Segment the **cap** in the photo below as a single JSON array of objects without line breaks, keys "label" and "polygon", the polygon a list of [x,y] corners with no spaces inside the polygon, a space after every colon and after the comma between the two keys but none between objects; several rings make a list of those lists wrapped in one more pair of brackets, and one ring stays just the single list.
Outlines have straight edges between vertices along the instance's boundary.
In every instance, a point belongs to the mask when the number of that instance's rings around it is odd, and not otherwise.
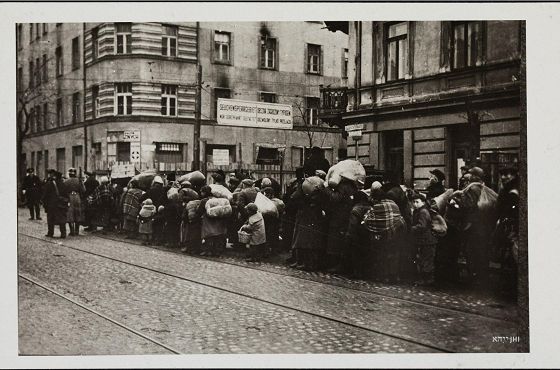
[{"label": "cap", "polygon": [[374,181],[376,182],[373,182],[370,188],[371,191],[372,189],[372,191],[377,189],[381,189],[382,188],[382,184],[378,181]]},{"label": "cap", "polygon": [[162,179],[160,176],[155,176],[152,182],[153,183],[158,183],[163,184],[163,180]]},{"label": "cap", "polygon": [[482,168],[478,167],[474,167],[469,170],[469,173],[481,179],[484,177],[484,172]]},{"label": "cap", "polygon": [[245,208],[246,210],[251,213],[254,213],[258,211],[258,208],[256,204],[254,203],[250,203],[245,206]]},{"label": "cap", "polygon": [[441,182],[445,180],[445,175],[442,171],[438,169],[433,169],[435,170],[428,171],[432,174],[437,178],[439,182]]}]

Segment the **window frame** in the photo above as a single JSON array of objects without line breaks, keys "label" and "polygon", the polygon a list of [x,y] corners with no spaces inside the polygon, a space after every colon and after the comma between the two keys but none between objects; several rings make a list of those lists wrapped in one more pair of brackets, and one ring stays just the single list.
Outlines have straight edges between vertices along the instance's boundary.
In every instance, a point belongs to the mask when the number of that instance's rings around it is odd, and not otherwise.
[{"label": "window frame", "polygon": [[[178,41],[179,27],[175,25],[170,25],[162,24],[162,56],[171,57],[178,57]],[[170,35],[165,31],[168,29],[172,29],[175,31],[175,35]],[[172,49],[172,41],[175,41],[175,45]],[[173,48],[174,49],[174,54],[172,53]]]},{"label": "window frame", "polygon": [[92,60],[95,60],[99,58],[99,26],[95,27],[91,30],[92,55]]},{"label": "window frame", "polygon": [[[162,84],[161,87],[162,90],[161,95],[161,110],[160,112],[162,116],[174,117],[178,116],[178,85],[172,85]],[[173,100],[174,104],[171,104],[171,100]],[[172,109],[174,112],[174,114],[171,114]],[[165,108],[165,113],[163,112]]]},{"label": "window frame", "polygon": [[30,35],[29,40],[29,44],[32,44],[34,40],[34,36],[33,38],[34,32],[34,23],[29,23],[29,33]]},{"label": "window frame", "polygon": [[100,106],[99,89],[99,85],[93,85],[92,88],[92,118],[94,119],[99,118],[100,114]]},{"label": "window frame", "polygon": [[39,87],[40,86],[42,82],[42,78],[41,73],[42,72],[41,65],[41,57],[40,59],[39,57],[35,59],[35,68],[34,75],[35,83],[34,83],[36,87]]},{"label": "window frame", "polygon": [[[225,31],[215,30],[213,36],[212,44],[213,60],[215,63],[232,65],[232,33]],[[226,43],[216,40],[216,35],[226,35],[229,41]],[[225,59],[220,57],[222,54],[222,46],[225,46],[227,49],[227,58]],[[217,45],[220,45],[219,52],[220,53],[216,52]]]},{"label": "window frame", "polygon": [[81,102],[80,92],[74,92],[72,95],[72,123],[74,124],[80,122],[80,118]]},{"label": "window frame", "polygon": [[[115,25],[114,51],[116,55],[131,54],[132,48],[132,23],[128,22],[116,22]],[[130,31],[118,31],[119,26],[130,26]],[[118,47],[119,49],[119,37],[123,37],[122,46],[122,52],[119,52]]]},{"label": "window frame", "polygon": [[17,35],[16,36],[17,49],[21,49],[23,46],[23,25],[20,23],[21,24],[17,24],[16,31]]},{"label": "window frame", "polygon": [[43,105],[39,104],[35,107],[35,132],[39,132],[43,130],[41,128],[42,122],[42,106]]},{"label": "window frame", "polygon": [[48,124],[49,120],[48,122],[48,102],[44,102],[43,105],[43,129],[46,130],[47,130],[49,125]]},{"label": "window frame", "polygon": [[[318,117],[320,105],[320,97],[310,96],[306,96],[305,99],[305,118],[306,122],[304,122],[305,125],[310,126],[320,126],[321,124],[319,117]],[[313,100],[315,102],[317,102],[316,107],[311,107],[309,102]],[[313,120],[312,122],[310,119],[310,113]]]},{"label": "window frame", "polygon": [[[260,69],[273,70],[278,70],[278,39],[274,37],[260,36],[259,39],[259,61],[258,61]],[[274,42],[274,48],[269,48],[267,44],[269,40]],[[268,66],[267,63],[268,60],[272,60],[273,66],[271,67]],[[268,51],[272,51],[273,55],[270,59],[268,56]]]},{"label": "window frame", "polygon": [[44,83],[48,82],[48,63],[47,54],[43,54],[42,57],[42,80]]},{"label": "window frame", "polygon": [[34,88],[35,86],[35,76],[34,78],[35,70],[34,61],[31,59],[29,62],[28,67],[29,79],[28,84],[28,88]]},{"label": "window frame", "polygon": [[[263,91],[259,92],[259,101],[262,102],[276,104],[277,102],[278,95],[277,94],[273,92],[268,92]],[[268,101],[262,99],[265,97],[268,96],[269,96],[273,98],[272,101]]]},{"label": "window frame", "polygon": [[63,125],[63,112],[64,114],[63,107],[63,100],[61,97],[56,99],[56,105],[57,127],[62,127]]},{"label": "window frame", "polygon": [[[215,87],[213,90],[213,94],[212,95],[214,99],[213,108],[213,116],[217,121],[217,109],[218,99],[220,98],[231,99],[232,93],[232,89],[228,88],[219,87]],[[228,97],[220,96],[217,95],[223,95],[220,93],[224,93],[227,92]]]},{"label": "window frame", "polygon": [[348,78],[349,58],[349,49],[347,48],[343,48],[342,51],[342,73],[341,75],[343,79],[347,79]]},{"label": "window frame", "polygon": [[[133,101],[132,87],[132,83],[115,83],[115,88],[114,115],[120,116],[124,116],[131,115],[133,111],[132,103]],[[123,97],[123,103],[122,105],[123,109],[123,113],[119,113],[119,105],[118,103],[119,97]],[[120,88],[123,91],[119,91]]]},{"label": "window frame", "polygon": [[[410,30],[410,25],[408,21],[397,21],[395,22],[388,22],[384,24],[384,50],[385,78],[386,82],[390,82],[401,81],[406,79],[410,65],[409,61],[405,59],[406,65],[406,69],[403,76],[398,76],[400,64],[401,63],[400,56],[399,41],[405,40],[405,47],[408,49],[406,54],[408,59],[410,52],[409,44]],[[395,53],[395,59],[397,62],[396,68],[397,78],[389,79],[389,72],[390,68],[389,63],[389,48],[391,43],[396,42]],[[406,34],[397,36],[389,37],[389,29],[393,26],[401,23],[406,24],[407,27]]]},{"label": "window frame", "polygon": [[72,39],[72,59],[71,63],[72,67],[72,70],[76,70],[80,68],[81,64],[80,49],[80,45],[79,36],[78,36]]},{"label": "window frame", "polygon": [[43,35],[46,35],[48,32],[48,23],[42,23],[42,31]]},{"label": "window frame", "polygon": [[60,45],[55,48],[56,72],[56,76],[57,78],[63,75],[64,71],[63,54],[62,45]]},{"label": "window frame", "polygon": [[[471,21],[467,20],[465,21],[455,21],[451,22],[450,37],[450,45],[449,66],[452,71],[458,71],[471,69],[476,67],[478,58],[480,57],[479,52],[479,44],[481,42],[481,37],[482,29],[480,21]],[[463,40],[464,44],[463,49],[464,65],[460,67],[455,67],[456,59],[455,53],[456,53],[455,43],[456,39],[455,32],[455,28],[462,25],[464,27],[463,34]],[[470,47],[471,59],[468,58],[469,48],[468,36],[469,32],[469,26],[476,26],[478,34],[473,33]]]},{"label": "window frame", "polygon": [[[306,43],[306,73],[310,74],[321,75],[322,73],[322,45],[317,44]],[[312,63],[310,59],[314,57],[317,57],[316,63]],[[316,70],[312,70],[312,66],[316,66]],[[311,53],[312,49],[315,49],[313,53]]]}]

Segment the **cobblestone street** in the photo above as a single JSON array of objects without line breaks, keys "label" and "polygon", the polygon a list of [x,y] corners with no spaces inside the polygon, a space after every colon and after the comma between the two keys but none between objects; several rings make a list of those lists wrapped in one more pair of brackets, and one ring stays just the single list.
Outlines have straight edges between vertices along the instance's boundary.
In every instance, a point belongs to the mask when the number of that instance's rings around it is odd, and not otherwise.
[{"label": "cobblestone street", "polygon": [[46,239],[46,221],[28,221],[21,209],[18,227],[19,301],[19,346],[21,354],[139,354],[178,353],[322,353],[433,352],[516,352],[518,344],[494,341],[493,336],[518,336],[515,306],[498,301],[491,297],[400,285],[390,285],[345,279],[334,275],[305,273],[274,264],[248,264],[231,257],[204,259],[124,241],[117,235],[86,234],[77,237]]}]

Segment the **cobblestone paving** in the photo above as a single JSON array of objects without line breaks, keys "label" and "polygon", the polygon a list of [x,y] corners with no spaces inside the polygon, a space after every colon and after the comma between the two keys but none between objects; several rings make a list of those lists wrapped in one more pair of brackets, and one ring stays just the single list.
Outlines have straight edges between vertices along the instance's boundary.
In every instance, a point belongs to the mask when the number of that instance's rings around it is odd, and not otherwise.
[{"label": "cobblestone paving", "polygon": [[68,249],[55,244],[20,236],[18,254],[20,271],[37,279],[52,288],[108,316],[185,353],[362,353],[385,352],[434,352],[432,349],[303,313],[261,302],[235,294],[229,293],[81,252]]},{"label": "cobblestone paving", "polygon": [[[516,305],[499,299],[490,294],[476,293],[468,290],[458,289],[449,289],[445,290],[433,288],[417,287],[410,284],[390,284],[361,280],[350,279],[343,276],[319,272],[307,272],[290,268],[282,264],[262,262],[258,263],[249,263],[240,258],[229,256],[224,256],[217,258],[211,258],[205,257],[205,259],[228,263],[249,268],[281,274],[338,286],[386,295],[386,296],[418,302],[456,310],[464,311],[491,317],[517,322],[518,313]],[[22,232],[30,232],[35,236],[43,235],[46,227],[37,222],[28,221],[24,218],[27,214],[21,213],[19,226]],[[141,245],[140,240],[126,240],[123,235],[114,234],[102,235],[94,233],[84,235],[117,241],[121,241],[130,244]],[[146,247],[146,248],[164,250],[179,254],[179,250],[156,246]]]},{"label": "cobblestone paving", "polygon": [[413,339],[417,339],[423,343],[446,348],[457,351],[491,351],[500,352],[516,350],[515,345],[492,343],[492,335],[516,335],[517,331],[515,324],[411,303],[358,291],[303,280],[291,277],[204,260],[107,240],[89,237],[82,237],[63,243],[82,249],[100,253],[148,267],[159,269],[187,278],[218,286],[292,307],[341,320],[357,325]]},{"label": "cobblestone paving", "polygon": [[19,353],[26,355],[67,355],[124,354],[171,354],[167,350],[148,341],[110,322],[23,279],[19,279]]}]

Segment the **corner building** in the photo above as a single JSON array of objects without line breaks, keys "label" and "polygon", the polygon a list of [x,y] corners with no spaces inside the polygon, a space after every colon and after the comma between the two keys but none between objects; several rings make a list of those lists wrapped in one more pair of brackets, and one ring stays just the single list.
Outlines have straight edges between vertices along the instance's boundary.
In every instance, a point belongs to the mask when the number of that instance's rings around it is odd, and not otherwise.
[{"label": "corner building", "polygon": [[[310,144],[323,148],[330,163],[337,162],[339,150],[345,144],[339,129],[323,124],[318,118],[321,85],[344,85],[346,80],[343,76],[345,50],[348,36],[340,32],[333,34],[320,22],[269,22],[211,23],[188,22],[184,23],[41,23],[17,25],[18,94],[30,93],[34,97],[29,101],[28,109],[33,109],[32,125],[22,144],[27,165],[36,168],[39,175],[44,175],[46,168],[52,167],[64,172],[71,166],[103,173],[116,164],[134,164],[138,170],[153,168],[169,172],[192,170],[197,77],[197,64],[202,65],[201,102],[201,168],[213,169],[213,153],[218,149],[232,168],[254,166],[262,148],[280,148],[284,154],[283,168],[286,174],[293,174],[294,169],[303,164],[306,149]],[[217,125],[216,108],[218,98],[286,104],[292,105],[294,126],[291,130]]]},{"label": "corner building", "polygon": [[362,134],[356,142],[348,138],[348,156],[354,157],[357,149],[360,161],[372,167],[397,173],[405,184],[420,189],[427,187],[430,169],[438,168],[446,174],[446,185],[456,188],[462,165],[478,165],[485,169],[487,184],[497,189],[499,167],[519,162],[520,136],[520,99],[522,43],[521,38],[523,25],[521,21],[401,21],[397,22],[326,22],[329,29],[349,34],[349,65],[347,85],[322,89],[322,103],[320,116],[326,121],[344,127],[352,124],[362,128]]}]

